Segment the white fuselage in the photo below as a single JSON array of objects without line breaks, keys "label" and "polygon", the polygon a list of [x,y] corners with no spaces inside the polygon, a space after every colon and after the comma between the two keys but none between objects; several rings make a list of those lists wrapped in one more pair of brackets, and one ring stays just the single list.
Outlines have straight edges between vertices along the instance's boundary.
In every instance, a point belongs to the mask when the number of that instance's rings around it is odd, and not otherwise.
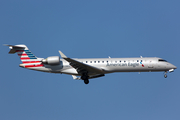
[{"label": "white fuselage", "polygon": [[[12,54],[17,53],[17,54],[20,58],[22,62],[23,63],[18,66],[25,68],[44,72],[57,73],[62,73],[72,75],[73,79],[79,79],[84,80],[84,83],[87,84],[89,83],[89,79],[100,77],[101,77],[108,73],[119,72],[138,72],[159,71],[165,71],[165,76],[164,74],[165,79],[167,76],[166,74],[169,70],[169,72],[173,72],[177,67],[167,61],[160,58],[153,57],[128,58],[100,58],[80,59],[74,59],[70,58],[65,55],[60,51],[59,52],[60,55],[62,59],[61,60],[59,56],[51,56],[45,59],[36,57],[27,47],[26,45],[7,45],[5,46],[9,46],[10,50],[9,53]],[[80,76],[82,77],[77,77],[75,76]]]},{"label": "white fuselage", "polygon": [[[103,70],[104,74],[116,72],[139,72],[158,71],[170,71],[168,70],[176,69],[176,66],[160,58],[152,57],[143,58],[107,58],[81,59],[73,59],[75,60],[91,66],[98,68]],[[31,69],[46,72],[57,73],[61,73],[73,75],[77,75],[81,76],[81,74],[78,74],[77,70],[70,65],[66,60],[62,59],[61,59],[59,65],[44,65],[44,67],[42,67],[28,68]],[[89,75],[93,75],[95,73],[89,73]]]}]

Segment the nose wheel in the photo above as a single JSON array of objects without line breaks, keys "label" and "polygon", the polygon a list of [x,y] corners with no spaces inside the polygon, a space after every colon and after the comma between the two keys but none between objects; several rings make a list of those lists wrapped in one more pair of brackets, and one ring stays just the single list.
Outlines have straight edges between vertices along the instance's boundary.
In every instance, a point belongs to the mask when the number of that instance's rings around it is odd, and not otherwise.
[{"label": "nose wheel", "polygon": [[164,78],[167,78],[167,71],[165,71]]}]

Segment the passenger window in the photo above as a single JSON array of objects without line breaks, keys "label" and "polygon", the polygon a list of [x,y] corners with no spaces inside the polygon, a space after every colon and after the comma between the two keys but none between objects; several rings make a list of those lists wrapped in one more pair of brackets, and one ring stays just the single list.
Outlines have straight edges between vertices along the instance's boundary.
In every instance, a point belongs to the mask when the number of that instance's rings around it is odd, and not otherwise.
[{"label": "passenger window", "polygon": [[139,62],[139,60],[136,61]]},{"label": "passenger window", "polygon": [[114,62],[117,63],[117,61]]},{"label": "passenger window", "polygon": [[140,61],[143,62],[143,60]]},{"label": "passenger window", "polygon": [[93,62],[96,63],[96,61]]},{"label": "passenger window", "polygon": [[124,62],[126,62],[125,60]]},{"label": "passenger window", "polygon": [[108,64],[108,61],[107,62]]},{"label": "passenger window", "polygon": [[92,61],[89,62],[92,63]]},{"label": "passenger window", "polygon": [[85,62],[88,63],[88,61]]},{"label": "passenger window", "polygon": [[120,60],[119,62],[121,62]]},{"label": "passenger window", "polygon": [[104,61],[101,62],[104,63]]},{"label": "passenger window", "polygon": [[100,63],[100,61],[97,62]]}]

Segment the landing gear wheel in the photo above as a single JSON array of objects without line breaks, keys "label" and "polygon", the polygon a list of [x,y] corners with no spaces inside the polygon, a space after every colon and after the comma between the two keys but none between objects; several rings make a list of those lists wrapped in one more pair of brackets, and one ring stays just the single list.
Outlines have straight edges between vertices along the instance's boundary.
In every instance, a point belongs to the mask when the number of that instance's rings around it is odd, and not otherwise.
[{"label": "landing gear wheel", "polygon": [[167,78],[167,75],[165,73],[164,77]]},{"label": "landing gear wheel", "polygon": [[87,80],[84,80],[85,85],[86,84],[90,83],[89,82],[88,78]]},{"label": "landing gear wheel", "polygon": [[88,81],[89,76],[88,76],[87,72],[84,72],[82,76],[81,77],[82,80],[84,80],[84,83],[87,84],[89,83],[89,79]]}]

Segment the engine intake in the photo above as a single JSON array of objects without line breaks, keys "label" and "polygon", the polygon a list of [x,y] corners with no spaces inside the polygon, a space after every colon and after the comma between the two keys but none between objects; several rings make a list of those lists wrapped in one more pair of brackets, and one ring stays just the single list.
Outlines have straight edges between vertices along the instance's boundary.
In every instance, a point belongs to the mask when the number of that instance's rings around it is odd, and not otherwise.
[{"label": "engine intake", "polygon": [[44,64],[53,65],[59,65],[60,63],[60,57],[58,56],[52,56],[50,57],[49,57],[45,59],[42,60],[43,65]]}]

